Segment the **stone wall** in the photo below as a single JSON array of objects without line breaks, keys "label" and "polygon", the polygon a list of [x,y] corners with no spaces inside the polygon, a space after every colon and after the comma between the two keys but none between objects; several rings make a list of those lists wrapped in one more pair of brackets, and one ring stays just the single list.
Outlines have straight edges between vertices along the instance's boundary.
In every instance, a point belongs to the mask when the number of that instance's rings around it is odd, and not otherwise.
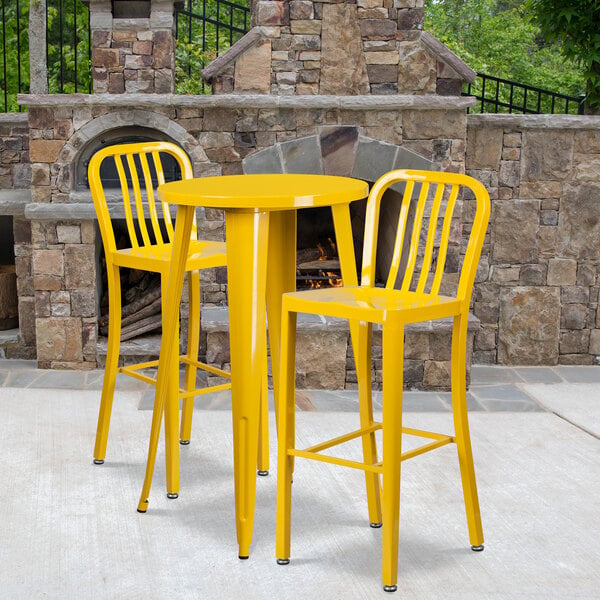
[{"label": "stone wall", "polygon": [[0,114],[0,190],[25,190],[29,188],[31,177],[28,158],[29,150],[29,128],[26,113],[8,114]]},{"label": "stone wall", "polygon": [[[94,223],[95,215],[89,192],[76,189],[74,182],[75,164],[86,147],[103,134],[117,128],[136,126],[158,131],[184,148],[192,158],[195,176],[242,173],[244,157],[274,149],[283,156],[291,155],[304,144],[331,150],[324,153],[322,171],[337,170],[342,162],[336,154],[341,139],[349,143],[357,154],[348,153],[363,170],[372,164],[371,181],[388,168],[416,165],[395,161],[399,155],[426,159],[435,168],[443,170],[463,170],[466,144],[466,106],[473,102],[468,99],[415,96],[328,97],[297,97],[251,96],[190,97],[152,94],[27,96],[30,130],[31,202],[24,207],[28,228],[20,238],[23,261],[18,270],[21,310],[29,315],[28,341],[34,344],[40,366],[52,368],[89,368],[96,365],[96,322],[97,318],[96,259],[99,243]],[[224,271],[203,270],[203,301],[209,303],[226,302]],[[199,234],[208,239],[224,239],[223,212],[209,209],[199,212]],[[365,176],[348,164],[347,174]]]},{"label": "stone wall", "polygon": [[[193,156],[196,174],[241,173],[244,157],[274,148],[283,156],[294,140],[319,144],[323,132],[354,123],[360,136],[403,147],[432,161],[434,168],[465,170],[488,186],[493,199],[492,218],[474,292],[473,312],[483,327],[475,336],[474,362],[508,364],[593,364],[600,355],[598,296],[600,285],[600,176],[600,119],[588,116],[538,116],[464,115],[464,109],[448,113],[434,103],[440,100],[430,96],[429,107],[415,107],[405,98],[378,98],[386,105],[364,109],[364,98],[355,98],[356,105],[332,97],[327,105],[320,97],[311,108],[303,99],[284,101],[271,97],[248,96],[215,98],[162,97],[150,111],[142,95],[130,102],[123,94],[119,100],[88,96],[61,98],[55,96],[31,97],[31,164],[27,156],[28,141],[22,116],[14,117],[16,123],[3,125],[4,188],[0,202],[0,213],[14,215],[15,249],[19,285],[21,333],[27,356],[37,356],[43,366],[93,366],[95,362],[95,255],[98,243],[92,205],[72,190],[72,164],[81,148],[107,124],[151,126],[166,132]],[[218,304],[225,301],[224,273],[204,273],[205,300]],[[223,219],[218,210],[202,213],[203,235],[223,239]],[[11,198],[27,192],[18,188],[31,171],[31,200],[11,204]],[[469,227],[469,203],[465,203],[463,226]]]},{"label": "stone wall", "polygon": [[481,320],[482,330],[476,335],[474,362],[531,365],[574,364],[594,364],[600,361],[600,314],[598,307],[600,284],[600,117],[562,116],[472,115],[468,117],[467,172],[483,182],[489,190],[493,199],[491,224],[478,275],[474,296],[473,312]]},{"label": "stone wall", "polygon": [[311,95],[426,94],[459,95],[463,81],[473,81],[476,73],[424,30],[424,0],[294,0],[259,0],[253,3],[252,22],[254,29],[203,71],[203,76],[213,84],[213,93],[261,93],[279,95]]},{"label": "stone wall", "polygon": [[170,93],[174,90],[175,46],[173,31],[174,21],[172,0],[153,0],[148,18],[113,18],[113,7],[109,0],[90,0],[90,25],[92,32],[92,76],[94,93]]},{"label": "stone wall", "polygon": [[[348,325],[344,320],[300,314],[298,318],[296,348],[296,384],[299,389],[356,389],[358,385]],[[405,331],[404,386],[410,389],[450,389],[450,347],[452,320],[434,322],[409,324]],[[230,363],[227,309],[205,306],[202,315],[201,353],[208,363],[225,370],[230,369]],[[375,324],[372,339],[371,381],[374,390],[382,390],[382,343],[380,326]],[[474,333],[479,327],[477,319],[470,316],[467,339],[467,382],[470,381],[471,359]],[[210,382],[217,384],[220,380],[209,375]],[[269,362],[269,379],[271,374]]]},{"label": "stone wall", "polygon": [[[25,276],[17,280],[19,296],[31,294],[31,281],[28,277],[32,253],[30,243],[30,223],[23,217],[25,204],[30,201],[31,170],[29,160],[29,130],[27,113],[0,114],[0,219],[8,220],[6,227],[13,229],[15,262],[17,272]],[[31,335],[35,327],[35,320],[31,304],[24,303],[19,305],[19,322],[21,330],[21,339],[9,342],[0,351],[8,358],[16,357],[35,358],[35,335]]]}]

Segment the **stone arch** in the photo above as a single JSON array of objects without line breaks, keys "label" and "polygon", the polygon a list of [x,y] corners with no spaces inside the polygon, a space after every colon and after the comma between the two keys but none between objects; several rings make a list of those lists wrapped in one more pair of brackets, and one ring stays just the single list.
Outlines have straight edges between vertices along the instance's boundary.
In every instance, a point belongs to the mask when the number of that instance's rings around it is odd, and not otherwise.
[{"label": "stone arch", "polygon": [[[431,170],[435,165],[432,161],[406,148],[360,135],[358,126],[333,126],[321,128],[317,134],[297,139],[281,142],[247,157],[243,161],[244,173],[309,173],[348,176],[364,180],[372,184],[382,175],[389,171],[402,168]],[[400,199],[394,186],[387,193],[389,198],[395,194],[399,198],[382,204],[380,216],[379,239],[377,254],[377,275],[383,279],[391,263],[400,203]],[[354,203],[351,209],[352,224],[355,240],[355,250],[358,254],[362,247],[366,201]],[[317,222],[321,225],[326,218],[323,212],[317,221],[311,221],[309,226],[301,224],[301,210],[298,217],[298,230],[299,246],[303,245],[305,231],[315,230]]]},{"label": "stone arch", "polygon": [[195,171],[204,170],[208,167],[215,170],[218,166],[211,163],[202,147],[194,137],[183,127],[163,114],[145,110],[136,109],[116,111],[97,117],[89,121],[79,128],[64,145],[54,166],[58,190],[67,194],[76,188],[75,174],[76,166],[82,154],[104,134],[110,132],[116,132],[120,129],[135,127],[145,131],[153,131],[157,133],[157,139],[172,141],[182,147],[190,156]]},{"label": "stone arch", "polygon": [[280,142],[246,157],[243,161],[243,173],[310,173],[349,176],[373,182],[379,177],[390,170],[401,168],[420,169],[433,169],[434,163],[422,156],[401,146],[377,140],[360,135],[358,127],[350,126],[322,127],[317,134],[296,139]]}]

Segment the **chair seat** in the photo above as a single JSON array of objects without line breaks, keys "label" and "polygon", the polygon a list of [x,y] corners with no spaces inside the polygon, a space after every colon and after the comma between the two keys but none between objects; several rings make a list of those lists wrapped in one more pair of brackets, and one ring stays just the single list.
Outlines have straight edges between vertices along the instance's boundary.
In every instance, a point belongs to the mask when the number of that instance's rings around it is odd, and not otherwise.
[{"label": "chair seat", "polygon": [[[156,245],[118,250],[113,256],[114,263],[119,266],[146,270],[165,274],[169,268],[171,257],[172,247],[170,243],[160,245]],[[225,242],[208,241],[204,240],[200,241],[191,240],[186,266],[186,271],[222,266],[226,264],[226,246]]]},{"label": "chair seat", "polygon": [[287,310],[350,319],[355,319],[382,324],[400,314],[403,323],[407,323],[449,317],[459,314],[461,309],[461,303],[455,298],[444,296],[423,294],[392,289],[358,286],[352,287],[329,288],[288,293],[284,295],[284,306]]}]

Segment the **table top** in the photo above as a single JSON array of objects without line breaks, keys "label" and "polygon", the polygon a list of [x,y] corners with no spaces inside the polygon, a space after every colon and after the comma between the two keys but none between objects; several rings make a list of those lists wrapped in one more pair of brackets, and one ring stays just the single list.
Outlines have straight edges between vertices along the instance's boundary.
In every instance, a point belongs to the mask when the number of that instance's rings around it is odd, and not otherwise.
[{"label": "table top", "polygon": [[173,204],[206,206],[212,208],[256,210],[279,210],[325,206],[347,203],[367,197],[369,184],[361,180],[347,177],[309,174],[247,174],[199,178],[169,182],[158,187],[158,195],[161,200]]}]

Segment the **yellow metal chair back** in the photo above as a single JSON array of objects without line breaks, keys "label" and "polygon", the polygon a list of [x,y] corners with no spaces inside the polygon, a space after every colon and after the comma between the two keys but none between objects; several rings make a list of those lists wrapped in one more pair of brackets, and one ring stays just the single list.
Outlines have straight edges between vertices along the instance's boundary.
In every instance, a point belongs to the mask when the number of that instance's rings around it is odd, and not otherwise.
[{"label": "yellow metal chair back", "polygon": [[[170,210],[166,202],[157,202],[155,188],[166,182],[163,164],[165,154],[176,160],[182,179],[189,179],[193,177],[192,167],[188,156],[180,147],[168,142],[145,142],[141,143],[115,145],[101,149],[91,159],[89,169],[90,188],[98,220],[107,260],[117,251],[117,246],[105,190],[101,175],[101,167],[108,161],[113,160],[118,174],[121,194],[119,198],[122,206],[131,248],[154,246],[162,248],[171,241],[174,233]],[[161,216],[166,230],[166,239],[160,223]],[[196,228],[194,223],[192,238],[196,239]]]},{"label": "yellow metal chair back", "polygon": [[[473,284],[490,214],[489,195],[482,184],[467,175],[425,171],[397,170],[383,175],[371,189],[367,203],[361,281],[360,286],[313,290],[284,294],[282,319],[277,506],[277,555],[279,564],[288,564],[290,555],[291,484],[295,458],[300,457],[364,470],[370,522],[373,527],[383,527],[382,577],[385,591],[395,591],[397,579],[400,467],[402,461],[451,443],[457,446],[470,540],[473,550],[483,550],[483,537],[466,409],[466,353],[468,313]],[[349,319],[359,387],[360,429],[302,450],[295,448],[294,388],[296,319],[299,311]],[[402,427],[402,403],[404,335],[405,324],[442,318],[453,318],[451,358],[452,405],[455,433],[450,435]],[[389,272],[385,283],[375,281],[380,208],[385,191],[398,183],[402,197]],[[452,293],[440,293],[448,288],[443,279],[451,240],[456,237],[456,216],[462,201],[476,204],[462,262]],[[383,404],[381,423],[374,420],[371,396],[371,339],[373,322],[382,326]],[[363,462],[322,454],[322,451],[357,438],[362,440]],[[429,442],[411,451],[402,452],[402,434],[426,438]],[[382,462],[378,457],[375,435],[376,430],[382,430]]]},{"label": "yellow metal chair back", "polygon": [[[374,185],[370,192],[366,212],[361,285],[371,287],[375,286],[375,273],[381,202],[385,192],[395,184],[403,184],[402,201],[390,269],[385,285],[386,290],[396,287],[406,240],[410,237],[407,260],[402,276],[401,292],[413,291],[419,295],[423,294],[434,296],[440,293],[449,244],[461,190],[469,190],[476,200],[477,208],[463,263],[456,297],[468,303],[489,218],[490,209],[489,198],[484,186],[475,179],[459,174],[441,172],[398,170],[383,175]],[[411,212],[414,216],[412,223],[407,222]]]},{"label": "yellow metal chair back", "polygon": [[[146,369],[158,367],[158,360],[119,367],[121,327],[121,286],[119,269],[123,267],[151,271],[161,274],[162,306],[163,315],[174,313],[163,305],[171,259],[171,240],[175,232],[168,204],[157,200],[156,186],[165,183],[164,156],[170,156],[175,160],[183,179],[193,177],[192,166],[187,155],[180,147],[168,142],[144,142],[111,146],[102,149],[92,157],[88,170],[90,187],[104,247],[107,267],[109,300],[109,326],[106,363],[94,453],[94,463],[102,464],[105,458],[116,377],[119,372],[156,385],[156,378],[147,373]],[[168,372],[179,381],[179,363],[185,364],[185,384],[178,394],[183,400],[180,439],[182,444],[189,444],[194,397],[204,393],[231,388],[231,383],[196,388],[196,376],[198,368],[230,380],[230,373],[198,361],[200,318],[200,290],[199,269],[226,266],[225,242],[197,240],[195,219],[186,266],[188,277],[189,307],[189,322],[186,354],[179,356],[178,347],[174,347]],[[177,419],[165,415],[167,471],[167,489],[169,497],[177,497],[179,485]],[[116,194],[116,202],[109,202],[114,195],[103,186],[103,169],[110,161],[114,162],[120,185],[120,194]],[[115,210],[125,221],[130,243],[128,248],[118,248],[110,210]],[[268,471],[268,436],[265,405],[258,467],[260,471]],[[177,401],[167,404],[177,408]],[[158,441],[151,439],[151,445]]]}]

